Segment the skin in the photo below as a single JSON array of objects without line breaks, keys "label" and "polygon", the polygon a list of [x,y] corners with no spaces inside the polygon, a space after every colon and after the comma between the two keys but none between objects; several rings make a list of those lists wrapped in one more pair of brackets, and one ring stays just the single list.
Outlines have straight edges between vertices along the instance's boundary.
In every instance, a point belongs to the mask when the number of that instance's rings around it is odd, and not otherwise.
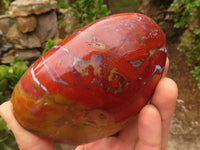
[{"label": "skin", "polygon": [[[170,124],[175,107],[176,100],[178,95],[177,85],[174,81],[170,79],[165,77],[169,65],[169,61],[167,59],[165,71],[162,78],[157,86],[149,104],[144,107],[143,108],[135,119],[130,122],[127,127],[122,130],[118,135],[107,137],[88,144],[82,145],[77,147],[76,150],[111,150],[109,149],[116,150],[165,150],[167,143]],[[20,149],[21,150],[39,150],[43,149],[48,150],[53,150],[52,142],[48,140],[35,135],[27,131],[19,125],[14,116],[12,110],[12,103],[9,101],[4,103],[0,107],[0,113],[7,123],[10,128],[13,132],[15,136]]]}]

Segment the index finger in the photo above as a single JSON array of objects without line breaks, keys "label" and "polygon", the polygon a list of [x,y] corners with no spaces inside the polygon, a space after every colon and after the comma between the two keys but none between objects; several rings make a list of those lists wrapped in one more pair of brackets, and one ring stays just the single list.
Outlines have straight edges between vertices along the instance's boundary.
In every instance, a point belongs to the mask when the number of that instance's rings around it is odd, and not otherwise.
[{"label": "index finger", "polygon": [[162,144],[163,148],[166,147],[167,143],[168,137],[169,132],[170,124],[175,107],[176,101],[178,95],[178,91],[176,83],[171,79],[167,78],[162,78],[157,87],[156,88],[154,95],[152,96],[151,103],[152,104],[159,110],[161,116],[162,124]]}]

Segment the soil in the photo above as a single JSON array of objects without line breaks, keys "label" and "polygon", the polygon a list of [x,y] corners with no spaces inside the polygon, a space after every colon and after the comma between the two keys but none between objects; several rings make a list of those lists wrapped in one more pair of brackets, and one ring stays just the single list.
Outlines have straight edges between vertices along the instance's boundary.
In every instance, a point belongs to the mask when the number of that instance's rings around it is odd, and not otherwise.
[{"label": "soil", "polygon": [[170,67],[167,76],[171,78],[177,83],[179,91],[179,95],[178,98],[184,100],[185,104],[189,111],[193,112],[194,117],[199,123],[200,121],[200,91],[197,86],[197,82],[194,77],[190,74],[190,69],[191,71],[192,67],[189,67],[186,62],[186,57],[184,53],[178,50],[177,45],[178,44],[169,44],[168,47],[168,56],[170,60]]},{"label": "soil", "polygon": [[169,70],[167,76],[171,78],[177,83],[179,91],[179,94],[175,111],[173,121],[172,119],[170,134],[169,139],[168,150],[196,150],[200,149],[200,90],[198,89],[196,80],[194,79],[190,73],[190,71],[192,68],[187,65],[186,61],[186,57],[184,53],[178,50],[178,43],[172,44],[173,43],[169,44],[168,45],[168,56],[170,60],[170,65]]}]

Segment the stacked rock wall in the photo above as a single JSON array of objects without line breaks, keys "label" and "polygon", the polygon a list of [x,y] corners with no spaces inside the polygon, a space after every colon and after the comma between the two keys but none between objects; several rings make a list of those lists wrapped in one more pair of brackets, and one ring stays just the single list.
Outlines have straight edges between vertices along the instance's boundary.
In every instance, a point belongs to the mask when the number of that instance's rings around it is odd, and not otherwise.
[{"label": "stacked rock wall", "polygon": [[[72,13],[69,9],[62,9],[57,7],[57,0],[16,0],[12,2],[9,8],[9,15],[1,15],[0,18],[0,59],[1,57],[0,63],[9,63],[13,61],[16,56],[28,60],[32,59],[37,58],[41,55],[41,51],[44,50],[46,42],[50,39],[54,40],[59,41],[69,35],[77,29],[77,25],[78,23]],[[12,50],[12,53],[8,52]]]}]

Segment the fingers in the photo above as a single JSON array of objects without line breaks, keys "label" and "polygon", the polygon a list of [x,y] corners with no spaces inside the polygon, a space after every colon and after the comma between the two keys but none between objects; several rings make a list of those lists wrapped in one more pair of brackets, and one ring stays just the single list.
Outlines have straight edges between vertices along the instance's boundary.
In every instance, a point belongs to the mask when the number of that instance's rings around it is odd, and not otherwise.
[{"label": "fingers", "polygon": [[108,137],[95,141],[94,142],[83,145],[77,147],[76,150],[132,150],[133,148],[132,146],[128,145],[122,141],[120,140],[116,137],[110,136],[112,137]]},{"label": "fingers", "polygon": [[166,60],[165,69],[164,69],[162,77],[165,77],[167,73],[169,66],[169,59],[167,58]]},{"label": "fingers", "polygon": [[0,114],[4,119],[7,123],[9,127],[13,132],[14,134],[20,149],[21,150],[28,150],[26,149],[33,150],[44,149],[53,150],[53,147],[51,142],[42,138],[39,137],[29,132],[20,126],[18,122],[16,120],[13,114],[12,109],[12,103],[10,101],[3,103],[0,107]]},{"label": "fingers", "polygon": [[161,148],[162,129],[160,113],[159,112],[156,108],[156,107],[150,104],[148,104],[142,109],[139,115],[138,124],[138,139],[136,147],[135,145],[135,150],[160,150]]},{"label": "fingers", "polygon": [[163,149],[165,148],[167,143],[169,130],[170,126],[170,124],[175,107],[176,100],[178,95],[178,91],[176,83],[172,80],[168,78],[163,78],[161,80],[156,88],[155,92],[152,98],[151,102],[159,111],[161,116],[162,124],[162,134],[163,132],[162,139],[163,139],[162,144]]},{"label": "fingers", "polygon": [[138,116],[137,116],[125,127],[127,128],[125,128],[120,131],[119,138],[123,140],[125,142],[130,145],[130,144],[133,145],[133,143],[136,143],[138,135]]}]

